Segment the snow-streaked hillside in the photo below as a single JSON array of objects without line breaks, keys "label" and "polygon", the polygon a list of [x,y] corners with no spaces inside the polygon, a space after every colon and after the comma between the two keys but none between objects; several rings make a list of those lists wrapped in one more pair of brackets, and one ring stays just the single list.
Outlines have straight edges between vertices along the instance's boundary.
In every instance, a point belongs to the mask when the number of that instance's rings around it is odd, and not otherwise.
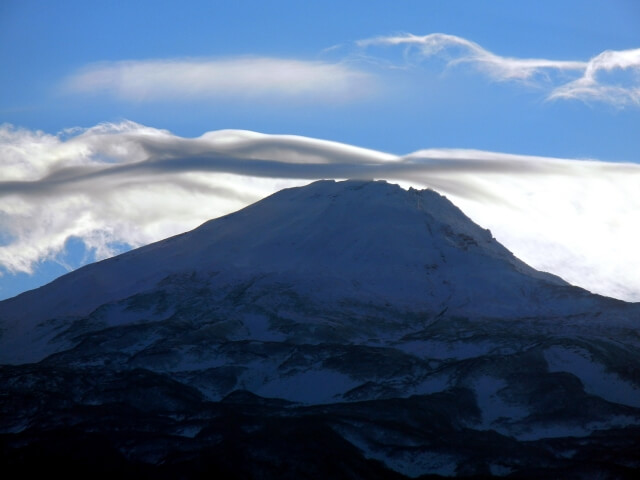
[{"label": "snow-streaked hillside", "polygon": [[[385,182],[323,181],[282,191],[236,213],[206,223],[195,230],[83,268],[41,288],[0,303],[0,373],[7,398],[21,398],[27,408],[4,402],[2,431],[12,435],[72,424],[80,417],[110,438],[117,434],[94,426],[100,417],[85,418],[75,411],[83,406],[125,404],[135,410],[171,412],[177,423],[162,432],[200,438],[197,449],[209,444],[199,432],[210,431],[214,405],[231,404],[257,419],[259,432],[268,418],[285,416],[304,423],[309,414],[354,449],[353,457],[410,476],[432,473],[451,475],[521,472],[536,468],[572,468],[587,444],[596,451],[613,442],[632,450],[640,422],[640,306],[596,296],[521,262],[445,198],[432,191],[405,190]],[[129,458],[149,463],[168,461],[177,453],[170,441],[160,446],[114,439],[114,448]],[[639,469],[625,449],[598,462]],[[62,398],[55,420],[40,411],[38,406]],[[482,450],[491,441],[507,449]],[[153,462],[138,455],[153,449]],[[433,443],[435,430],[443,441]],[[226,427],[215,434],[226,438]]]}]

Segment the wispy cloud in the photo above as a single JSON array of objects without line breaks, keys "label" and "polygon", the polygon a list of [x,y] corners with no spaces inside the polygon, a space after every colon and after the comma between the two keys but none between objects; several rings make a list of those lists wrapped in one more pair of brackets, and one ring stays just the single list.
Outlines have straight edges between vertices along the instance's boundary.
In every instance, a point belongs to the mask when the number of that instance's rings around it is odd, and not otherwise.
[{"label": "wispy cloud", "polygon": [[391,46],[403,46],[417,48],[420,55],[424,57],[441,56],[445,58],[449,66],[453,66],[461,64],[469,64],[496,80],[504,81],[509,80],[527,81],[550,70],[583,70],[586,66],[586,62],[574,61],[559,61],[544,59],[525,59],[499,56],[485,49],[478,44],[461,37],[439,33],[435,33],[423,36],[407,35],[377,37],[358,41],[357,45],[362,47],[386,45]]},{"label": "wispy cloud", "polygon": [[9,272],[30,271],[39,260],[57,258],[70,237],[79,238],[100,257],[110,256],[114,244],[123,243],[136,247],[192,228],[207,220],[233,211],[280,189],[322,178],[360,178],[385,179],[420,188],[431,187],[447,195],[478,223],[493,230],[495,236],[527,262],[592,290],[621,298],[640,300],[640,280],[638,276],[640,227],[635,220],[640,209],[640,165],[527,156],[470,150],[429,149],[402,156],[326,141],[286,135],[269,135],[233,130],[210,132],[196,138],[185,138],[127,121],[53,135],[5,126],[0,127],[0,266]]},{"label": "wispy cloud", "polygon": [[[557,88],[550,95],[550,99],[575,99],[600,101],[620,106],[629,105],[640,106],[640,48],[621,51],[606,51],[591,59],[584,70],[583,76]],[[615,73],[629,74],[628,78],[615,80]],[[613,74],[614,79],[607,81],[600,77]]]},{"label": "wispy cloud", "polygon": [[[468,65],[496,81],[514,81],[548,88],[548,100],[569,99],[604,102],[618,106],[640,106],[640,49],[617,51],[605,51],[588,60],[557,60],[541,58],[524,58],[501,56],[486,49],[476,43],[461,37],[439,33],[435,33],[422,36],[407,34],[369,38],[355,42],[362,49],[379,46],[405,46],[405,58],[411,58],[411,54],[415,53],[419,61],[434,57],[444,59],[448,68],[464,65]],[[623,81],[611,73],[629,73]]]},{"label": "wispy cloud", "polygon": [[162,100],[215,98],[278,99],[293,99],[307,102],[328,101],[351,101],[367,94],[374,86],[373,76],[342,63],[335,63],[262,57],[235,57],[222,59],[165,59],[130,61],[106,62],[89,65],[69,76],[63,83],[63,90],[69,93],[98,94],[107,94],[124,100],[141,102]]},{"label": "wispy cloud", "polygon": [[[435,58],[443,60],[448,71],[466,66],[497,82],[515,82],[544,89],[548,100],[579,100],[587,102],[602,102],[618,106],[640,106],[640,49],[602,52],[590,59],[570,59],[524,58],[499,55],[468,39],[450,34],[436,33],[421,36],[408,33],[364,39],[356,42],[358,55],[347,55],[349,60],[321,61],[249,56],[222,58],[188,58],[137,60],[93,63],[84,67],[65,78],[61,85],[62,91],[71,94],[104,95],[126,101],[153,102],[213,99],[217,100],[288,101],[308,103],[351,102],[369,98],[383,91],[384,77],[379,71],[384,65],[398,67],[398,63],[385,62],[376,47],[399,47],[403,49],[403,62],[411,64]],[[323,52],[347,49],[343,45],[329,48]],[[355,58],[362,60],[372,68],[361,68]]]}]

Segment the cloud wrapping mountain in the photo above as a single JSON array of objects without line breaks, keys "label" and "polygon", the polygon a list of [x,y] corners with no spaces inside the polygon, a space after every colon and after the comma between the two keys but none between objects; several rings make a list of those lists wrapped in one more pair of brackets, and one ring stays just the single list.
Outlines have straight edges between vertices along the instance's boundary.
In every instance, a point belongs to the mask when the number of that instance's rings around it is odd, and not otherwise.
[{"label": "cloud wrapping mountain", "polygon": [[71,238],[80,239],[98,259],[112,255],[116,245],[139,246],[190,229],[211,218],[229,213],[280,189],[322,178],[386,179],[407,186],[434,188],[452,199],[479,224],[490,228],[496,237],[522,259],[540,269],[550,271],[592,291],[629,300],[640,300],[640,281],[635,268],[640,262],[637,246],[640,231],[635,218],[640,208],[640,165],[539,157],[460,149],[429,149],[402,156],[321,140],[232,130],[209,132],[197,138],[185,138],[130,122],[66,131],[55,136],[5,125],[0,130],[0,158],[2,162],[0,189],[0,265],[7,272],[31,272],[38,262],[59,258]]}]

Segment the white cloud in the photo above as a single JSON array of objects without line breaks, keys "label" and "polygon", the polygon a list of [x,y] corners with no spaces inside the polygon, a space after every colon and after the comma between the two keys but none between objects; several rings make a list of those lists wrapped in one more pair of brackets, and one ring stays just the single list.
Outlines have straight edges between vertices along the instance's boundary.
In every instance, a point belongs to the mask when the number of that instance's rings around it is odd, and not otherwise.
[{"label": "white cloud", "polygon": [[67,78],[63,84],[63,90],[70,93],[106,94],[125,100],[142,102],[147,101],[196,99],[207,98],[224,99],[228,97],[254,99],[295,99],[307,102],[328,101],[350,101],[365,95],[373,88],[373,78],[368,74],[345,64],[261,57],[236,57],[224,59],[168,59],[108,62],[89,65]]},{"label": "white cloud", "polygon": [[[541,58],[524,58],[500,56],[465,38],[439,33],[420,36],[408,34],[370,38],[356,42],[359,47],[364,48],[379,46],[405,46],[407,50],[404,55],[409,58],[412,51],[417,51],[419,60],[435,57],[444,59],[449,68],[465,64],[471,66],[496,81],[513,81],[550,88],[547,98],[551,100],[564,99],[572,99],[586,101],[598,101],[620,106],[631,105],[640,106],[640,49],[617,51],[605,51],[588,60],[556,60]],[[615,72],[628,71],[631,75],[623,81],[618,81],[603,74]]]},{"label": "white cloud", "polygon": [[[213,99],[217,100],[290,101],[307,103],[350,102],[366,98],[382,91],[383,76],[374,74],[374,68],[364,69],[356,67],[354,61],[331,62],[248,56],[212,59],[200,58],[138,60],[94,63],[76,71],[62,82],[62,91],[71,94],[105,95],[127,101],[142,102],[175,101]],[[501,56],[466,38],[442,33],[434,33],[422,36],[407,34],[375,37],[356,41],[360,54],[355,57],[378,66],[391,65],[376,54],[363,55],[364,50],[379,47],[404,47],[404,62],[411,62],[437,58],[443,60],[449,70],[466,65],[495,81],[520,83],[545,89],[548,100],[566,100],[597,101],[619,106],[640,106],[640,49],[605,51],[588,60],[574,60]],[[623,80],[614,78],[621,72],[628,73]]]},{"label": "white cloud", "polygon": [[[640,49],[619,51],[606,51],[593,58],[589,61],[582,77],[557,88],[550,94],[550,99],[579,99],[587,101],[592,100],[613,104],[618,106],[631,105],[640,106]],[[631,78],[627,78],[617,82],[607,82],[598,77],[613,73],[624,73],[624,71],[629,72]]]},{"label": "white cloud", "polygon": [[640,165],[527,156],[470,150],[432,149],[401,156],[331,142],[300,137],[229,130],[210,132],[192,140],[129,122],[52,135],[4,126],[0,128],[0,266],[9,271],[31,271],[36,262],[57,257],[70,237],[80,238],[101,257],[108,256],[115,242],[139,246],[195,227],[206,220],[234,211],[279,189],[321,178],[368,178],[385,179],[420,188],[431,187],[447,195],[473,219],[493,231],[494,235],[518,256],[534,266],[557,274],[569,281],[596,292],[640,302],[640,277],[636,274],[640,259],[640,227],[635,219],[640,208]]},{"label": "white cloud", "polygon": [[525,59],[499,56],[485,49],[476,43],[458,36],[438,33],[421,36],[408,34],[395,36],[377,37],[358,41],[357,45],[364,47],[380,45],[416,47],[422,57],[429,57],[438,55],[446,58],[450,66],[466,63],[472,65],[496,80],[504,81],[509,80],[517,80],[524,81],[545,73],[548,69],[563,70],[584,70],[586,62],[572,61],[560,61],[544,59]]}]

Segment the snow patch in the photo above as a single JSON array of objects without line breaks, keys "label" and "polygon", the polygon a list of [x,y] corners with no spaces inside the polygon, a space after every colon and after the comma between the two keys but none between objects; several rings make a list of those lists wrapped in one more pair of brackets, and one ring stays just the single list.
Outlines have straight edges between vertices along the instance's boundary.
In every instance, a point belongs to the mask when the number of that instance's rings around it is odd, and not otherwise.
[{"label": "snow patch", "polygon": [[629,425],[638,424],[638,419],[627,416],[618,415],[611,418],[607,421],[589,422],[583,425],[567,423],[563,424],[540,424],[527,427],[513,436],[520,441],[534,441],[542,439],[554,438],[577,437],[586,437],[599,430],[605,431],[610,429],[624,427]]},{"label": "snow patch", "polygon": [[418,384],[413,388],[413,394],[422,395],[429,395],[435,393],[441,392],[445,390],[450,387],[451,378],[449,375],[441,374],[430,376]]},{"label": "snow patch", "polygon": [[188,346],[181,346],[173,350],[174,357],[172,360],[173,363],[170,368],[157,365],[148,365],[162,371],[173,371],[177,372],[188,371],[196,371],[220,367],[228,365],[228,358],[224,355],[219,354],[215,351],[209,351]]},{"label": "snow patch", "polygon": [[622,380],[618,375],[608,372],[603,365],[594,361],[591,355],[587,350],[577,347],[568,348],[557,345],[544,350],[544,356],[550,372],[567,372],[579,378],[583,384],[586,392],[604,399],[610,402],[635,407],[640,407],[640,388],[636,385]]},{"label": "snow patch", "polygon": [[476,342],[452,341],[428,340],[415,340],[394,345],[397,349],[407,353],[415,355],[421,358],[428,358],[441,360],[452,359],[460,360],[464,359],[473,358],[487,354],[497,347],[495,343],[486,341]]},{"label": "snow patch", "polygon": [[[359,449],[366,458],[378,460],[390,469],[412,478],[428,474],[436,474],[446,476],[455,476],[458,465],[458,457],[440,452],[428,451],[417,446],[411,450],[402,449],[392,443],[379,443],[381,439],[373,440],[365,434],[366,429],[358,428],[354,429],[341,426],[335,426],[336,431],[346,440]],[[384,434],[380,432],[375,436],[384,438]],[[372,431],[367,432],[370,436]]]},{"label": "snow patch", "polygon": [[198,433],[202,430],[202,426],[197,426],[194,425],[190,426],[186,426],[182,427],[174,433],[177,435],[189,438],[195,438]]},{"label": "snow patch", "polygon": [[409,451],[405,450],[392,455],[378,455],[372,457],[384,462],[387,467],[404,475],[414,478],[427,474],[431,474],[440,475],[448,477],[455,476],[458,465],[456,457],[451,455],[436,452],[414,451]]},{"label": "snow patch", "polygon": [[472,383],[472,387],[475,393],[477,405],[481,411],[482,417],[482,421],[481,428],[488,429],[505,430],[502,428],[496,428],[495,422],[501,419],[507,419],[511,421],[522,419],[529,415],[529,411],[524,407],[507,403],[500,397],[499,392],[508,385],[503,379],[487,376],[482,376],[475,379]]},{"label": "snow patch", "polygon": [[498,464],[490,464],[489,466],[491,474],[491,475],[496,476],[505,476],[509,474],[513,471],[513,469],[504,465]]},{"label": "snow patch", "polygon": [[270,321],[269,317],[265,315],[248,313],[243,316],[242,321],[244,325],[247,329],[249,338],[261,341],[282,341],[286,339],[285,335],[279,332],[271,330]]},{"label": "snow patch", "polygon": [[279,398],[295,402],[310,404],[322,404],[334,402],[343,394],[356,387],[358,383],[348,376],[331,370],[309,370],[288,376],[274,378],[256,389],[254,393],[263,397]]}]

